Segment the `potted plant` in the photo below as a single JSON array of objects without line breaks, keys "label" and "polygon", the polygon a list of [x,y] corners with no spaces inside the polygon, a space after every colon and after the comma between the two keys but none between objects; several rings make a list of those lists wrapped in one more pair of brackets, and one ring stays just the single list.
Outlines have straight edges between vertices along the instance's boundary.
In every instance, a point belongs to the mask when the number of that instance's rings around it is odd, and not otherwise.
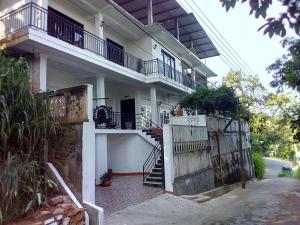
[{"label": "potted plant", "polygon": [[176,109],[174,105],[170,111],[170,113],[172,116],[176,116]]},{"label": "potted plant", "polygon": [[176,112],[176,116],[183,116],[183,110],[180,108],[178,108]]},{"label": "potted plant", "polygon": [[101,177],[100,175],[101,186],[106,187],[111,186],[112,183],[111,176],[108,172],[105,172]]}]

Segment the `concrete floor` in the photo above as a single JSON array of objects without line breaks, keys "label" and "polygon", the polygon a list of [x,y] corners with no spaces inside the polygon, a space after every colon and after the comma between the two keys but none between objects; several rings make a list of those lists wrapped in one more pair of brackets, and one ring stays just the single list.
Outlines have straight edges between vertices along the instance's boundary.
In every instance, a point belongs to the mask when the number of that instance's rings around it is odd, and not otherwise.
[{"label": "concrete floor", "polygon": [[292,178],[278,178],[277,176],[285,162],[278,160],[266,159],[267,167],[267,179],[257,182],[253,182],[247,185],[245,190],[238,188],[222,196],[200,204],[168,194],[161,195],[153,199],[125,209],[107,218],[106,223],[110,225],[155,225],[236,225],[264,225],[262,224],[273,225],[277,224],[284,225],[300,225],[300,181]]},{"label": "concrete floor", "polygon": [[113,176],[112,182],[112,186],[106,187],[96,186],[96,205],[97,205],[103,208],[106,216],[117,212],[122,209],[126,208],[126,207],[138,204],[151,199],[160,195],[164,192],[161,188],[155,188],[151,187],[143,186],[143,176]]}]

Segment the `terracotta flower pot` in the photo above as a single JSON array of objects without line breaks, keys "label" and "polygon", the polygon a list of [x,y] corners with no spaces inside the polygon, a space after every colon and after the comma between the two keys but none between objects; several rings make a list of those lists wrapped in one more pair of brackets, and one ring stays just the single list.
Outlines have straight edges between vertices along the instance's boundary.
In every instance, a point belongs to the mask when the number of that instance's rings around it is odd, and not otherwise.
[{"label": "terracotta flower pot", "polygon": [[112,182],[111,180],[104,180],[101,184],[102,187],[106,187],[111,186]]},{"label": "terracotta flower pot", "polygon": [[181,110],[177,110],[176,115],[179,116],[183,116],[183,111]]}]

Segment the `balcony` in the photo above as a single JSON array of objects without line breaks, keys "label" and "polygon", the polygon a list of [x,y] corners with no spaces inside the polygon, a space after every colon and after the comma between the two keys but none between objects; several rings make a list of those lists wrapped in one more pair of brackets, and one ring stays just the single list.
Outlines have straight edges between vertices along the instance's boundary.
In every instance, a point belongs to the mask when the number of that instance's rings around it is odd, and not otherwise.
[{"label": "balcony", "polygon": [[52,12],[40,7],[33,3],[29,3],[11,12],[0,17],[0,40],[7,36],[29,28],[34,28],[45,32],[49,35],[56,38],[82,49],[84,49],[99,55],[112,62],[128,68],[139,73],[146,75],[157,74],[160,76],[167,77],[194,90],[196,86],[193,80],[188,76],[157,59],[145,61],[129,53],[83,29],[83,26],[78,25],[75,20],[71,20]]},{"label": "balcony", "polygon": [[159,76],[167,77],[180,83],[192,89],[195,89],[195,84],[193,80],[188,76],[179,71],[172,67],[168,65],[162,61],[158,59],[153,59],[155,60],[144,61],[145,69],[147,75],[154,74],[159,74]]}]

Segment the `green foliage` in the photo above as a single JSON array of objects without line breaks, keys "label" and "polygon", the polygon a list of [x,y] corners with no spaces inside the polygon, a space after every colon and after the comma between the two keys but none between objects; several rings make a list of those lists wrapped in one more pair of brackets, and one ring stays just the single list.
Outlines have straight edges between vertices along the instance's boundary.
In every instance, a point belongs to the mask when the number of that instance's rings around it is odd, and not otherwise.
[{"label": "green foliage", "polygon": [[294,177],[298,179],[300,179],[300,167],[299,167],[295,170],[294,175]]},{"label": "green foliage", "polygon": [[261,105],[263,104],[265,96],[267,95],[265,87],[263,86],[258,77],[259,76],[246,75],[241,73],[241,71],[230,71],[227,75],[223,77],[222,82],[225,86],[233,88],[235,91],[236,96],[240,99],[241,104],[245,107],[250,109],[251,111],[251,108],[257,108]]},{"label": "green foliage", "polygon": [[285,38],[282,43],[283,48],[286,48],[288,53],[284,55],[279,59],[276,60],[275,63],[271,64],[267,69],[270,74],[271,72],[274,79],[271,83],[272,86],[278,88],[279,91],[283,90],[283,87],[286,86],[296,91],[300,92],[300,39]]},{"label": "green foliage", "polygon": [[199,114],[202,114],[216,116],[222,115],[231,117],[235,113],[236,109],[236,97],[232,88],[227,87],[224,85],[216,88],[214,87],[203,87],[199,88],[196,92],[183,98],[180,103],[180,107],[187,109],[197,110]]},{"label": "green foliage", "polygon": [[[264,28],[264,34],[268,33],[271,38],[274,34],[277,35],[282,36],[282,37],[286,35],[286,30],[285,26],[288,24],[289,28],[293,29],[298,36],[300,33],[300,16],[299,18],[300,10],[300,6],[299,8],[300,0],[278,0],[285,9],[286,7],[286,11],[280,13],[277,18],[271,17],[267,18],[267,14],[267,10],[271,7],[273,0],[241,0],[242,3],[248,2],[251,9],[249,14],[254,14],[256,18],[263,17],[261,18],[266,18],[266,22],[259,30]],[[226,8],[227,11],[234,7],[239,0],[219,0],[222,2],[222,6]]]},{"label": "green foliage", "polygon": [[285,172],[280,172],[278,176],[279,177],[292,177],[293,175],[293,173],[291,172],[283,171]]},{"label": "green foliage", "polygon": [[265,173],[265,163],[263,157],[263,155],[262,154],[257,152],[253,152],[252,155],[254,165],[255,169],[255,173],[257,178],[262,179],[264,177]]},{"label": "green foliage", "polygon": [[48,190],[52,183],[46,176],[43,164],[43,151],[44,141],[48,139],[49,135],[54,134],[55,130],[55,123],[49,119],[48,108],[48,94],[37,94],[30,91],[29,76],[28,66],[25,59],[21,58],[20,59],[8,58],[1,52],[0,57],[0,155],[0,224],[4,223],[21,216],[25,213],[36,208],[44,201],[47,196]]}]

